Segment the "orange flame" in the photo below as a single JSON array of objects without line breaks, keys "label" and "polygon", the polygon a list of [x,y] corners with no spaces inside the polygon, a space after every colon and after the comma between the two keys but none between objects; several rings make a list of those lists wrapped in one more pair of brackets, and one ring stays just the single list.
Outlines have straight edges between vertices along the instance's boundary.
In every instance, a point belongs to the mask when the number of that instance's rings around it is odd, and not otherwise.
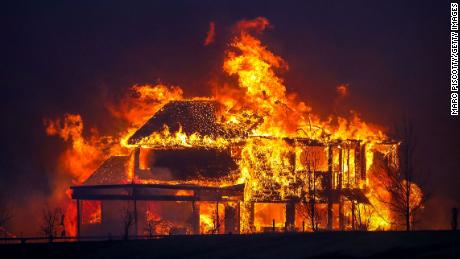
[{"label": "orange flame", "polygon": [[[291,197],[299,197],[304,190],[300,187],[293,187],[300,181],[306,181],[298,173],[304,175],[307,168],[303,162],[302,151],[285,140],[299,138],[315,140],[326,145],[339,140],[345,143],[350,140],[358,140],[365,145],[366,172],[371,167],[374,158],[373,154],[378,143],[388,139],[381,127],[363,121],[356,112],[352,112],[349,118],[333,116],[323,119],[313,113],[313,109],[304,102],[298,100],[295,94],[287,93],[284,81],[277,73],[281,70],[288,70],[289,66],[281,57],[271,52],[254,34],[261,33],[271,25],[266,18],[260,17],[253,20],[243,20],[236,24],[236,33],[230,44],[223,65],[223,72],[236,80],[237,85],[224,85],[219,87],[212,98],[222,104],[224,108],[220,115],[222,124],[229,129],[244,130],[248,138],[203,136],[198,133],[185,134],[181,126],[177,132],[171,132],[167,126],[162,130],[144,138],[134,145],[128,145],[127,139],[168,101],[183,100],[182,88],[163,85],[134,85],[120,102],[107,106],[113,116],[123,122],[125,126],[121,133],[110,136],[100,136],[95,129],[91,129],[88,138],[83,133],[83,122],[80,115],[66,114],[63,120],[45,120],[47,134],[59,136],[70,144],[68,149],[60,159],[61,168],[72,175],[77,183],[82,183],[97,167],[103,161],[113,154],[129,154],[134,147],[154,148],[193,147],[203,147],[219,149],[229,148],[232,144],[244,142],[236,159],[239,166],[239,176],[234,183],[246,183],[244,201],[251,201],[263,195],[282,200]],[[377,204],[372,192],[385,192],[374,186],[372,181],[366,179],[355,183],[350,187],[371,190],[367,195],[371,205],[378,208],[380,212],[379,217],[367,215],[371,222],[371,229],[388,228],[391,216],[388,208]],[[202,204],[200,219],[202,232],[209,232],[216,224],[211,205]],[[348,164],[338,170],[345,178],[355,174],[353,162],[358,159],[345,145],[339,152],[346,152]],[[211,23],[205,45],[212,42],[215,24]],[[342,96],[348,95],[348,85],[338,85],[337,92]],[[414,186],[414,195],[421,197],[421,190]],[[228,179],[222,179],[217,185],[229,184]],[[333,165],[339,165],[338,156],[334,156]],[[134,179],[133,171],[129,171],[126,175]],[[266,218],[258,215],[262,222],[267,225]],[[198,179],[198,183],[209,183]],[[329,151],[324,148],[318,153]],[[273,213],[279,210],[275,205]]]},{"label": "orange flame", "polygon": [[204,46],[207,46],[214,42],[215,38],[215,24],[214,22],[210,22],[209,26],[209,30],[208,31],[204,42]]}]

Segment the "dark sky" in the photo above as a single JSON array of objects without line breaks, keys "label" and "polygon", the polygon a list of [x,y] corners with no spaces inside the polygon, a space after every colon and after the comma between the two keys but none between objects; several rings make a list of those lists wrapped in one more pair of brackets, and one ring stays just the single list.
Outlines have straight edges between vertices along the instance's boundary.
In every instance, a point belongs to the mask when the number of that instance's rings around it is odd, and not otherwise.
[{"label": "dark sky", "polygon": [[[431,170],[431,199],[424,222],[428,226],[447,227],[450,207],[460,205],[460,148],[459,119],[450,117],[449,56],[450,1],[249,1],[232,1],[141,1],[13,1],[1,5],[1,39],[1,136],[3,145],[0,161],[0,185],[2,196],[14,200],[19,209],[31,198],[52,193],[58,155],[66,148],[60,140],[45,136],[42,118],[59,116],[67,112],[81,114],[87,125],[98,127],[103,132],[111,132],[114,126],[105,107],[107,100],[134,84],[161,82],[182,86],[188,95],[207,95],[210,91],[208,80],[220,72],[225,48],[232,26],[242,18],[251,19],[261,15],[268,18],[273,26],[261,38],[272,51],[282,56],[289,64],[290,70],[283,73],[289,91],[295,91],[319,113],[325,115],[335,112],[344,115],[349,109],[358,110],[365,120],[388,126],[394,125],[405,114],[414,121],[418,138],[418,168]],[[335,88],[339,83],[349,83],[351,95],[337,107]],[[216,42],[208,47],[202,45],[210,20],[216,23]]]}]

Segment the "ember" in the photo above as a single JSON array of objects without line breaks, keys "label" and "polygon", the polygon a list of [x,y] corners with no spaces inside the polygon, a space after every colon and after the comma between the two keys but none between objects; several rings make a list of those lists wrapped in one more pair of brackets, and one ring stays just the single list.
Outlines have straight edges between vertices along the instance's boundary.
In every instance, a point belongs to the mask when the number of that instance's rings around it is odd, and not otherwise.
[{"label": "ember", "polygon": [[[251,20],[238,22],[238,31],[230,44],[223,66],[224,72],[237,81],[237,85],[221,87],[213,97],[184,99],[181,88],[162,85],[134,86],[120,104],[110,106],[111,112],[129,125],[124,132],[111,137],[99,136],[96,131],[87,139],[82,136],[83,124],[80,115],[66,115],[64,122],[47,120],[47,134],[59,136],[72,143],[72,148],[63,155],[61,162],[76,176],[71,196],[76,202],[69,205],[68,213],[76,210],[77,221],[67,221],[67,228],[73,235],[86,235],[122,232],[120,207],[127,206],[125,213],[133,213],[134,225],[129,234],[139,235],[143,233],[155,234],[248,233],[271,231],[358,230],[385,230],[391,228],[395,218],[387,204],[392,197],[382,185],[382,170],[396,172],[399,166],[398,152],[399,142],[389,139],[380,128],[363,121],[355,113],[349,118],[331,116],[325,120],[314,114],[311,107],[287,92],[283,79],[276,74],[279,69],[288,69],[287,63],[280,57],[274,54],[256,37],[270,24],[264,17]],[[422,195],[419,188],[411,183],[415,198],[412,202],[420,203]],[[341,96],[348,94],[348,85],[341,85],[336,89]]]}]

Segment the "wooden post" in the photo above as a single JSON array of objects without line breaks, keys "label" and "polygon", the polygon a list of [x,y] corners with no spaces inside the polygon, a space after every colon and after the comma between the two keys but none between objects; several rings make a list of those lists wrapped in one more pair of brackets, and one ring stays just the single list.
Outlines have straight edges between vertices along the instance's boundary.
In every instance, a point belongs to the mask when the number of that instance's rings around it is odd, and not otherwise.
[{"label": "wooden post", "polygon": [[238,201],[237,204],[236,215],[237,229],[237,233],[240,234],[241,232],[241,224],[240,226],[241,216],[240,201]]},{"label": "wooden post", "polygon": [[224,233],[230,234],[231,233],[239,233],[238,227],[238,223],[237,221],[239,220],[238,215],[238,203],[235,203],[235,206],[232,206],[229,201],[228,203],[224,203]]},{"label": "wooden post", "polygon": [[366,148],[366,144],[363,144],[361,150],[360,154],[361,156],[361,174],[361,179],[364,180],[366,179]]},{"label": "wooden post", "polygon": [[78,199],[76,200],[77,204],[77,238],[80,238],[81,232],[81,221],[80,204],[80,200]]},{"label": "wooden post", "polygon": [[220,226],[219,221],[219,203],[217,200],[216,205],[216,225],[215,223],[216,230],[216,234],[219,234],[219,224]]},{"label": "wooden post", "polygon": [[356,230],[355,227],[356,216],[355,215],[355,202],[354,200],[350,201],[352,202],[352,229],[355,230]]},{"label": "wooden post", "polygon": [[132,182],[134,182],[135,177],[136,173],[139,169],[140,165],[140,148],[136,148],[134,151],[134,160],[133,177]]},{"label": "wooden post", "polygon": [[138,220],[137,205],[137,201],[135,197],[134,200],[134,217],[135,229],[134,234],[137,239],[138,233]]},{"label": "wooden post", "polygon": [[327,191],[328,200],[327,213],[327,228],[328,230],[332,230],[333,222],[333,212],[332,207],[333,209],[332,196],[332,189],[333,167],[332,162],[333,164],[333,156],[332,145],[328,145],[328,174],[329,182],[327,187],[326,185]]},{"label": "wooden post", "polygon": [[286,219],[285,226],[288,231],[289,231],[293,230],[295,225],[295,202],[293,201],[289,201],[286,203],[285,218]]},{"label": "wooden post", "polygon": [[339,201],[339,226],[340,230],[343,230],[344,228],[343,206],[342,186],[343,182],[343,170],[344,166],[343,159],[343,145],[339,150],[339,168],[338,183]]},{"label": "wooden post", "polygon": [[360,146],[360,142],[357,142],[357,143],[354,150],[354,161],[355,165],[354,182],[355,187],[359,182],[358,180],[361,174],[361,157]]},{"label": "wooden post", "polygon": [[196,201],[192,201],[192,217],[191,221],[193,234],[200,234],[200,211],[199,207],[196,203]]},{"label": "wooden post", "polygon": [[132,187],[132,194],[134,210],[134,228],[135,226],[134,234],[137,239],[138,231],[138,224],[137,205],[137,200],[136,195],[137,195],[136,191],[135,182],[136,171],[139,170],[139,162],[140,152],[140,148],[136,148],[134,156],[134,166],[133,173],[131,181]]},{"label": "wooden post", "polygon": [[254,212],[255,213],[254,209],[255,205],[253,201],[249,201],[246,206],[247,206],[246,209],[249,210],[248,213],[249,218],[248,220],[249,228],[250,232],[255,232],[255,227],[254,222],[255,216]]},{"label": "wooden post", "polygon": [[350,188],[350,146],[348,146],[347,149],[347,188]]}]

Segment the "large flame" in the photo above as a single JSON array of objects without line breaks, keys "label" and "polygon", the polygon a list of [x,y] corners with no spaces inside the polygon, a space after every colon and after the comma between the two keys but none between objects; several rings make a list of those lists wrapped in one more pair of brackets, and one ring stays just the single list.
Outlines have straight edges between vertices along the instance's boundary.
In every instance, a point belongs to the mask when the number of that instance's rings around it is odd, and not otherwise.
[{"label": "large flame", "polygon": [[[376,143],[387,139],[381,128],[363,121],[356,112],[352,112],[349,118],[333,116],[323,119],[313,113],[313,109],[304,102],[298,100],[296,94],[288,93],[283,79],[278,75],[278,70],[288,70],[287,62],[269,50],[256,36],[264,31],[269,25],[269,21],[265,18],[260,17],[253,20],[244,20],[239,22],[223,63],[223,71],[236,81],[236,85],[221,85],[210,99],[219,102],[224,108],[220,113],[220,122],[228,128],[241,130],[247,133],[244,144],[239,151],[239,176],[234,183],[246,183],[244,201],[256,200],[262,197],[282,200],[291,197],[300,196],[303,190],[296,185],[305,176],[299,176],[295,170],[305,170],[302,151],[288,143],[286,139],[305,138],[326,144],[339,140],[346,142],[353,139],[366,144],[366,172],[371,167],[373,159],[373,148]],[[134,85],[121,101],[108,105],[109,110],[114,117],[125,123],[125,128],[121,133],[110,136],[101,136],[93,128],[85,135],[81,115],[66,114],[62,120],[45,120],[46,132],[50,135],[57,135],[69,143],[69,148],[62,156],[60,162],[62,170],[71,173],[76,183],[82,183],[97,167],[103,161],[114,154],[129,154],[134,147],[204,147],[222,149],[241,141],[241,137],[227,137],[203,136],[198,133],[186,134],[181,128],[174,133],[165,125],[164,129],[140,140],[136,145],[129,145],[127,141],[129,137],[166,103],[170,101],[183,99],[183,91],[177,86],[170,87],[163,84],[156,85]],[[369,220],[371,229],[388,229],[392,220],[391,212],[384,204],[376,200],[375,191],[385,196],[385,190],[372,186],[373,182],[368,180],[356,183],[348,183],[357,188],[368,189],[367,194],[371,207],[379,213],[371,213],[360,204],[357,209]],[[211,207],[202,204],[201,229],[204,233],[216,226]],[[356,172],[352,162],[356,159],[350,149],[344,146],[343,150],[348,162],[341,171],[346,179]],[[340,85],[337,89],[341,97],[348,94],[348,85]],[[258,214],[259,221],[269,225],[271,220]],[[338,156],[334,156],[333,164],[338,164]],[[223,180],[215,184],[220,185],[229,183]],[[419,187],[414,187],[415,192],[420,192]],[[327,148],[317,152],[328,152]],[[280,222],[274,222],[277,228]],[[328,163],[323,160],[319,164]],[[288,154],[295,154],[292,158]]]}]

